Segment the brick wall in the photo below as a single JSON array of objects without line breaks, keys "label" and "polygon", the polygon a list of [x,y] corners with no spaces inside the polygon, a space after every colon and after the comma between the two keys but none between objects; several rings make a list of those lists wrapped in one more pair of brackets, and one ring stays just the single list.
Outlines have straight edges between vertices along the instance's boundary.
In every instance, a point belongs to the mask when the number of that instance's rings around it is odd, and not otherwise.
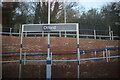
[{"label": "brick wall", "polygon": [[[76,43],[76,38],[72,38],[56,37],[51,37],[51,51],[67,51],[76,50],[76,46],[77,42]],[[23,51],[47,51],[47,37],[26,37],[28,38],[23,38]],[[102,48],[105,48],[107,46],[112,46],[110,47],[118,46],[119,42],[119,40],[108,40],[92,39],[86,39],[82,38],[81,40],[80,38],[80,48],[81,50],[86,49]],[[2,51],[5,52],[14,52],[19,51],[20,47],[20,37],[10,36],[3,36],[2,39]]]}]

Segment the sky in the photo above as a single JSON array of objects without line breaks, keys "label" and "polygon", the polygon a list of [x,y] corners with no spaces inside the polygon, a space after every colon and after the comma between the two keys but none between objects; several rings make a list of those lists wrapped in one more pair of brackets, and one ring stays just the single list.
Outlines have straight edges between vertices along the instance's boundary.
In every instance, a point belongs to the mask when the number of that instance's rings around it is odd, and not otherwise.
[{"label": "sky", "polygon": [[[86,10],[92,9],[91,8],[97,8],[100,9],[103,5],[106,5],[107,3],[109,3],[109,2],[119,2],[120,0],[57,0],[57,1],[60,1],[61,2],[61,1],[64,2],[65,1],[65,2],[77,2],[80,3],[80,5],[82,5],[83,7],[85,7]],[[9,1],[32,2],[32,1],[35,1],[38,2],[38,1],[45,1],[45,2],[49,0],[0,0],[0,3],[1,1],[9,2]],[[50,0],[50,1],[54,1],[54,0]],[[56,0],[55,0],[56,1]]]},{"label": "sky", "polygon": [[[92,8],[96,8],[100,9],[102,6],[106,5],[111,2],[120,2],[120,0],[65,0],[67,2],[76,2],[74,1],[79,2],[79,4],[83,6],[84,8],[85,6],[85,10],[88,10]],[[64,0],[63,0],[63,1],[64,1]]]},{"label": "sky", "polygon": [[79,4],[83,6],[83,8],[84,6],[86,10],[88,10],[92,8],[96,8],[100,9],[100,8],[108,3],[109,2],[79,2]]},{"label": "sky", "polygon": [[[120,1],[120,0],[65,0],[65,1],[72,2],[76,2],[74,1],[79,2],[115,2],[113,1],[117,2]],[[63,1],[64,1],[64,0],[61,0]]]}]

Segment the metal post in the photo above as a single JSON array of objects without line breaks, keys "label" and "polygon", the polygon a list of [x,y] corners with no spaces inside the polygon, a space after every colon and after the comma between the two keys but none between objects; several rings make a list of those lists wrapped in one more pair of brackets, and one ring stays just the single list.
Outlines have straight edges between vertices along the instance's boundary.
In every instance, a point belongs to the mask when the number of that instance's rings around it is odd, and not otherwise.
[{"label": "metal post", "polygon": [[88,38],[88,36],[85,37]]},{"label": "metal post", "polygon": [[22,51],[23,45],[22,47],[23,35],[23,24],[22,26],[22,30],[21,34],[20,47],[20,58],[19,71],[19,80],[21,79],[21,75],[22,65]]},{"label": "metal post", "polygon": [[10,28],[10,36],[12,36],[12,28]]},{"label": "metal post", "polygon": [[[108,50],[108,56],[110,57],[110,50]],[[109,59],[110,62],[110,58]]]},{"label": "metal post", "polygon": [[27,38],[28,33],[26,32],[25,36],[26,35]]},{"label": "metal post", "polygon": [[[50,33],[48,31],[48,53],[47,58],[51,57],[50,56]],[[48,24],[50,24],[50,0],[48,0]]]},{"label": "metal post", "polygon": [[111,31],[112,39],[113,40],[114,40],[114,36],[113,31]]},{"label": "metal post", "polygon": [[95,54],[96,57],[96,51],[94,52]]},{"label": "metal post", "polygon": [[46,64],[47,62],[46,72],[46,76],[47,80],[51,80],[51,63],[50,50],[50,33],[48,33],[48,50],[47,59]]},{"label": "metal post", "polygon": [[59,37],[61,37],[61,31],[59,31]]},{"label": "metal post", "polygon": [[80,47],[79,42],[80,44],[79,39],[79,27],[77,23],[77,57],[78,63],[77,70],[78,68],[77,75],[78,80],[80,77]]},{"label": "metal post", "polygon": [[108,50],[106,49],[105,48],[106,52],[106,60],[108,63]]},{"label": "metal post", "polygon": [[94,30],[94,39],[96,39],[96,30]]},{"label": "metal post", "polygon": [[47,57],[50,58],[50,33],[48,33],[48,53]]},{"label": "metal post", "polygon": [[[48,31],[48,51],[46,63],[46,78],[47,80],[51,80],[51,64],[50,51],[50,33]],[[50,24],[50,0],[48,0],[48,24]]]},{"label": "metal post", "polygon": [[42,32],[42,37],[44,37],[44,32]]},{"label": "metal post", "polygon": [[[24,54],[24,66],[26,63],[26,51]],[[26,31],[25,36],[27,39],[27,33]]]},{"label": "metal post", "polygon": [[83,51],[83,54],[85,54],[85,51]]},{"label": "metal post", "polygon": [[50,0],[48,0],[48,24],[50,24]]}]

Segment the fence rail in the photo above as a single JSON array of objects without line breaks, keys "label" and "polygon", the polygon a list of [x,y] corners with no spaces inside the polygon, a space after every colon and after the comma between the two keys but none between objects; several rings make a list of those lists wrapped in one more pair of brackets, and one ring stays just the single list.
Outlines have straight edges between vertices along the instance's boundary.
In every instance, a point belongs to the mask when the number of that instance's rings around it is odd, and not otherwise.
[{"label": "fence rail", "polygon": [[[95,52],[95,56],[96,55],[96,51],[97,52],[103,51],[103,55],[106,54],[104,52],[105,50],[107,54],[105,55],[107,55],[109,50],[119,50],[120,48],[119,46],[117,47],[101,48],[91,49],[84,50],[80,50],[80,53],[84,53],[85,54],[87,52]],[[21,53],[39,53],[37,54],[25,54],[27,55],[23,54],[21,55],[24,56],[28,56],[39,55],[47,55],[47,51],[24,51]],[[66,54],[75,54],[78,52],[75,50],[73,51],[52,51],[52,55]],[[1,54],[3,55],[1,56],[0,57],[8,57],[17,56],[21,56],[19,55],[15,55],[20,52],[7,52],[5,53],[0,53]],[[111,56],[106,56],[106,58],[109,57]],[[9,55],[9,54],[13,54],[14,55]],[[100,58],[102,57],[98,57],[98,59]],[[43,54],[41,54],[41,53],[42,53]],[[109,52],[109,54],[110,54],[110,53]],[[6,56],[6,54],[7,54],[7,55]],[[105,56],[103,56],[103,57],[104,57]],[[91,59],[92,59],[92,58],[91,57]]]},{"label": "fence rail", "polygon": [[[113,36],[107,35],[98,35],[94,34],[92,35],[84,34],[80,34],[79,37],[82,38],[90,38],[99,39],[103,39],[116,40],[120,40],[120,36],[115,36],[111,35]],[[62,33],[58,32],[60,33],[50,33],[52,37],[53,36],[64,37],[76,37],[76,34],[70,33]],[[26,33],[23,35],[30,36],[36,36],[34,37],[38,36],[42,36],[41,37],[47,36],[47,33],[43,32],[41,33]],[[16,33],[12,32],[13,33],[7,32],[0,32],[0,35],[4,35],[13,36],[20,36],[20,33]]]},{"label": "fence rail", "polygon": [[[113,58],[120,58],[120,56],[112,56],[108,57],[102,57],[92,58],[88,58],[80,59],[79,61],[90,60],[94,60],[103,59],[110,58],[108,59]],[[25,61],[29,62],[27,61],[31,62],[35,62],[38,61],[36,62],[43,61],[45,62],[47,60],[21,60],[24,62]],[[0,63],[4,63],[15,62],[19,62],[19,60],[14,60],[12,61],[0,61]],[[77,61],[79,60],[51,60],[54,61],[69,61],[67,62],[72,61]]]},{"label": "fence rail", "polygon": [[[101,51],[105,51],[106,49],[109,50],[119,50],[120,48],[119,46],[114,47],[103,48],[89,49],[84,50],[80,50],[79,49],[80,53],[90,52]],[[78,52],[75,50],[71,51],[52,51],[52,54],[76,54]],[[47,55],[45,53],[47,53],[47,51],[22,51],[22,53],[44,53],[42,54],[39,55]],[[0,53],[0,54],[4,54],[2,55],[7,54],[12,54],[21,53],[19,52],[2,52],[4,53]],[[8,55],[11,56],[13,55]],[[0,57],[1,57],[1,56],[0,55]]]},{"label": "fence rail", "polygon": [[[113,31],[109,29],[110,30],[102,30],[88,29],[79,29],[80,33],[80,36],[78,37],[83,38],[83,37],[86,38],[103,39],[116,40],[120,40],[120,36],[115,35],[115,33],[118,33],[118,31]],[[20,36],[21,30],[20,26],[19,28],[6,27],[1,28],[6,30],[7,28],[9,32],[0,32],[0,35],[4,35],[15,36]],[[72,33],[60,32],[58,33],[51,33],[52,36],[67,37],[76,37],[76,34],[74,33],[70,34]],[[43,37],[47,35],[47,33],[43,32],[39,33],[25,33],[25,35],[30,36],[42,36]],[[86,32],[87,30],[87,34]]]}]

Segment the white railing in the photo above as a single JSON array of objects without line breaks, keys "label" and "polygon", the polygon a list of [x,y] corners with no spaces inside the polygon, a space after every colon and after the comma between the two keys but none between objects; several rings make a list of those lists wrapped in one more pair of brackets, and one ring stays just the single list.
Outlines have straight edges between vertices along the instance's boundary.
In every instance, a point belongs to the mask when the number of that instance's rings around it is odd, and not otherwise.
[{"label": "white railing", "polygon": [[[120,36],[114,36],[113,34],[111,35],[98,35],[94,34],[92,35],[84,34],[80,34],[80,38],[85,37],[86,38],[90,38],[88,37],[96,39],[99,38],[97,39],[108,38],[111,40],[118,39],[120,39]],[[64,33],[58,32],[60,33],[50,33],[52,37],[53,36],[64,37],[76,37],[76,34],[68,33]],[[43,32],[39,33],[26,33],[23,35],[28,36],[36,36],[34,37],[39,36],[43,37],[47,35],[47,33]],[[0,35],[4,35],[13,36],[20,36],[20,33],[8,32],[0,32]]]},{"label": "white railing", "polygon": [[[91,31],[92,34],[80,34],[80,38],[85,37],[86,38],[90,38],[99,39],[106,38],[110,40],[114,40],[115,39],[120,40],[120,36],[115,36],[113,31],[111,30],[100,30],[86,29],[80,29],[80,33],[82,31],[86,32],[84,31]],[[15,36],[20,36],[21,30],[21,28],[7,28],[3,27],[6,29],[8,29],[9,32],[0,32],[0,35],[4,35]],[[76,34],[74,33],[60,32],[56,33],[51,33],[51,36],[65,37],[76,37]],[[23,35],[30,36],[36,36],[34,37],[39,36],[43,37],[47,35],[47,33],[43,32],[39,33],[26,33]],[[98,31],[103,31],[100,33],[104,32],[103,33],[107,32],[107,34],[101,35],[97,34]],[[17,33],[13,31],[15,30],[19,31]]]}]

